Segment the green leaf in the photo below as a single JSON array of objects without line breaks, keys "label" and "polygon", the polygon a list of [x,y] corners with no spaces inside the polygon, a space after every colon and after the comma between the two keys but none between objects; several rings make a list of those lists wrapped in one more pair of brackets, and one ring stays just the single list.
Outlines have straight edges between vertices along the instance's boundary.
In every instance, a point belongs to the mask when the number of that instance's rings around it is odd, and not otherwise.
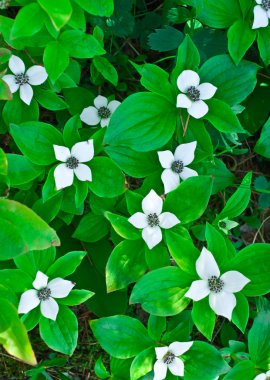
[{"label": "green leaf", "polygon": [[116,214],[109,212],[105,212],[105,216],[109,221],[116,232],[117,234],[126,239],[135,240],[140,239],[140,235],[141,235],[138,229],[137,229],[128,221],[127,217],[126,217]]},{"label": "green leaf", "polygon": [[7,176],[8,172],[8,163],[7,158],[3,150],[0,147],[0,175],[3,176]]},{"label": "green leaf", "polygon": [[44,90],[39,88],[37,88],[35,93],[35,97],[41,106],[47,109],[52,111],[56,111],[66,109],[68,108],[68,105],[63,100],[52,91],[48,90]]},{"label": "green leaf", "polygon": [[74,289],[73,291],[72,289],[68,296],[64,298],[58,299],[58,302],[64,305],[73,306],[75,306],[81,304],[85,302],[93,296],[95,294],[91,291],[82,289],[83,290]]},{"label": "green leaf", "polygon": [[109,223],[105,220],[104,216],[99,215],[95,215],[95,214],[90,212],[82,218],[81,219],[77,228],[72,236],[75,238],[85,242],[95,242],[101,239],[105,236],[106,236],[109,231]]},{"label": "green leaf", "polygon": [[169,51],[177,49],[179,45],[182,41],[184,37],[182,32],[181,32],[177,29],[171,26],[165,25],[164,28],[160,29],[155,29],[155,32],[150,34],[148,38],[148,43],[151,49],[156,51],[163,52]]},{"label": "green leaf", "polygon": [[146,270],[146,266],[144,254],[144,242],[140,240],[138,241],[132,241],[126,240],[117,245],[112,252],[107,263],[106,268],[106,281],[108,293],[113,291],[126,288],[129,284],[135,282],[144,274]]},{"label": "green leaf", "polygon": [[209,340],[211,340],[215,325],[216,317],[216,316],[214,312],[210,307],[209,305],[209,301],[208,297],[197,302],[193,302],[192,314],[192,318],[194,323],[199,331]]},{"label": "green leaf", "polygon": [[7,154],[8,164],[8,175],[10,179],[10,185],[15,187],[19,185],[25,184],[35,179],[40,176],[44,171],[44,167],[33,164],[27,157],[21,155],[13,154]]},{"label": "green leaf", "polygon": [[29,105],[25,104],[19,97],[18,93],[15,93],[12,100],[6,102],[3,108],[2,117],[7,126],[13,123],[19,124],[24,122],[35,121],[39,119],[39,109],[38,104],[34,98]]},{"label": "green leaf", "polygon": [[[238,66],[235,66],[231,59],[228,55],[219,55],[211,58],[203,64],[199,72],[202,83],[209,82],[218,88],[215,97],[226,102],[231,106],[241,103],[254,90],[257,81],[256,77],[259,66],[255,63],[243,60],[241,62]],[[229,12],[232,12],[231,8]]]},{"label": "green leaf", "polygon": [[162,338],[161,337],[162,333],[166,330],[166,318],[164,317],[159,317],[154,315],[150,315],[148,321],[148,332],[151,338],[158,341]]},{"label": "green leaf", "polygon": [[244,295],[240,293],[236,293],[235,295],[237,302],[236,306],[233,311],[232,318],[232,322],[240,329],[242,333],[244,333],[248,322],[249,316],[249,305],[248,301]]},{"label": "green leaf", "polygon": [[269,44],[270,34],[270,26],[266,27],[268,28],[259,28],[258,31],[258,39],[257,39],[260,55],[266,67],[267,66],[270,64],[270,48]]},{"label": "green leaf", "polygon": [[154,342],[148,335],[147,331],[140,321],[128,316],[118,315],[105,318],[101,318],[98,320],[92,320],[90,323],[94,335],[104,350],[114,357],[122,359],[127,359],[138,355],[141,351],[153,346]]},{"label": "green leaf", "polygon": [[28,36],[32,36],[38,32],[43,26],[45,19],[46,15],[39,5],[36,3],[30,3],[20,9],[15,18],[11,32],[11,38],[15,38],[14,39]]},{"label": "green leaf", "polygon": [[55,83],[56,81],[69,65],[69,53],[65,46],[61,42],[57,41],[51,41],[46,47],[44,51],[43,60],[45,68],[52,82]]},{"label": "green leaf", "polygon": [[106,157],[94,157],[90,162],[90,166],[92,173],[93,180],[89,184],[90,189],[97,195],[101,197],[108,198],[112,198],[124,193],[125,189],[124,184],[124,176],[122,172],[118,166],[110,159]]},{"label": "green leaf", "polygon": [[252,360],[256,365],[256,367],[262,368],[266,369],[269,368],[270,360],[270,309],[264,310],[259,312],[253,323],[253,325],[249,332],[248,337],[248,344],[250,356]]},{"label": "green leaf", "polygon": [[75,272],[77,268],[81,263],[87,252],[83,251],[73,251],[68,253],[67,253],[56,260],[50,267],[47,272],[47,275],[52,278],[57,277],[65,278]]},{"label": "green leaf", "polygon": [[256,373],[255,372],[254,364],[252,361],[248,360],[243,360],[243,361],[236,363],[236,365],[228,372],[224,378],[224,380],[244,380],[242,379],[249,380],[253,380]]},{"label": "green leaf", "polygon": [[164,202],[164,211],[168,211],[172,212],[179,218],[181,223],[184,224],[188,223],[197,219],[203,214],[208,204],[209,199],[211,194],[212,186],[212,180],[210,176],[198,176],[189,178],[180,184],[178,188],[168,194]]},{"label": "green leaf", "polygon": [[113,65],[109,62],[107,58],[97,56],[93,58],[93,63],[96,68],[101,75],[115,86],[117,86],[118,80],[118,74],[116,70]]},{"label": "green leaf", "polygon": [[80,138],[79,130],[82,126],[82,124],[79,115],[75,115],[67,121],[64,127],[63,133],[63,137],[65,145],[71,149],[75,144],[81,141],[81,136]]},{"label": "green leaf", "polygon": [[153,315],[162,316],[169,316],[178,314],[186,308],[190,301],[190,299],[184,297],[193,279],[177,267],[166,267],[151,271],[142,277],[133,288],[130,299],[130,304],[141,303],[142,308]]},{"label": "green leaf", "polygon": [[229,105],[222,101],[217,99],[210,99],[207,103],[209,107],[209,112],[205,115],[205,119],[207,119],[215,128],[221,132],[226,133],[245,133],[245,131],[241,125],[237,117],[234,113]]},{"label": "green leaf", "polygon": [[206,225],[205,233],[205,237],[207,241],[207,247],[210,252],[214,255],[215,259],[217,262],[219,267],[221,267],[227,263],[232,257],[233,259],[233,253],[232,252],[228,250],[227,243],[227,239],[214,227],[208,223]]},{"label": "green leaf", "polygon": [[22,153],[26,155],[29,160],[36,164],[41,165],[48,165],[53,163],[56,161],[55,154],[53,149],[53,145],[63,145],[63,139],[61,133],[55,128],[49,124],[41,122],[27,122],[19,125],[13,124],[10,126],[10,130],[11,134]]},{"label": "green leaf", "polygon": [[254,149],[255,152],[267,158],[270,158],[270,118],[269,118],[263,127],[261,133],[260,138],[258,139]]},{"label": "green leaf", "polygon": [[[106,53],[106,52],[102,47],[98,41],[91,35],[78,30],[67,30],[61,34],[60,39],[61,43],[65,46],[71,56],[75,58],[91,58],[97,55],[102,55]],[[73,42],[76,41],[76,44]]]},{"label": "green leaf", "polygon": [[18,268],[27,273],[34,279],[39,269],[42,273],[46,273],[48,269],[55,259],[56,251],[55,247],[51,247],[45,250],[37,250],[27,253],[27,255],[22,255],[18,256],[13,260]]},{"label": "green leaf", "polygon": [[14,292],[19,293],[23,292],[28,289],[31,288],[33,280],[27,273],[22,270],[18,269],[2,269],[0,272],[0,282],[4,287],[8,288]]},{"label": "green leaf", "polygon": [[1,78],[0,80],[0,100],[10,100],[14,97],[13,96],[11,92],[9,87],[6,82],[4,82]]},{"label": "green leaf", "polygon": [[246,21],[242,20],[238,20],[228,29],[228,49],[230,54],[236,65],[240,64],[239,63],[253,43],[256,37],[256,31],[250,28],[250,24]]},{"label": "green leaf", "polygon": [[33,351],[25,328],[23,324],[19,318],[17,313],[17,309],[6,299],[0,298],[1,305],[0,322],[0,342],[8,353],[25,362],[31,365],[36,365],[36,361],[35,356]]},{"label": "green leaf", "polygon": [[144,375],[152,371],[155,357],[155,352],[153,348],[149,348],[143,351],[135,357],[131,365],[130,372],[130,379],[133,380],[141,379]]},{"label": "green leaf", "polygon": [[39,326],[40,332],[40,336],[49,347],[55,351],[60,352],[67,355],[72,355],[77,345],[78,331],[78,322],[76,317],[74,313],[67,307],[63,305],[59,305],[59,310],[56,321],[51,320],[41,316]]},{"label": "green leaf", "polygon": [[75,0],[84,10],[93,15],[103,17],[109,17],[113,14],[114,8],[114,4],[113,0],[90,0],[92,1],[84,0]]},{"label": "green leaf", "polygon": [[57,30],[59,30],[67,23],[70,18],[72,13],[72,9],[71,4],[69,0],[53,1],[55,0],[37,0],[39,4],[45,11],[49,16],[54,26]]},{"label": "green leaf", "polygon": [[102,357],[100,356],[95,363],[94,368],[95,374],[99,377],[97,378],[103,379],[107,379],[110,375],[110,374],[106,369],[102,361]]}]

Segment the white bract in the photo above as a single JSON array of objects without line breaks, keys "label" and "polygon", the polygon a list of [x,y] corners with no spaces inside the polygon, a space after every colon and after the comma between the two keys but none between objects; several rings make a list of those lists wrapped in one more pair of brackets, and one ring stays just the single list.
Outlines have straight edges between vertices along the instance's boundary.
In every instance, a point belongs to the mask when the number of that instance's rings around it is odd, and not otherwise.
[{"label": "white bract", "polygon": [[92,126],[96,125],[100,123],[100,124],[102,128],[108,126],[111,117],[113,113],[116,109],[121,103],[119,101],[115,100],[108,102],[107,98],[103,96],[99,95],[94,100],[94,106],[90,106],[84,109],[83,110],[80,116],[81,120],[88,125],[92,125]]},{"label": "white bract", "polygon": [[187,167],[194,159],[194,155],[197,143],[196,141],[193,142],[179,145],[176,149],[174,155],[170,150],[162,151],[158,152],[159,159],[161,166],[165,169],[162,173],[161,179],[164,185],[165,194],[173,190],[179,186],[180,182],[180,178],[184,180],[190,177],[197,176],[198,174],[196,171]]},{"label": "white bract", "polygon": [[94,149],[93,140],[88,140],[88,141],[76,143],[71,149],[71,152],[68,147],[53,145],[54,150],[56,159],[64,163],[57,166],[54,171],[54,176],[57,190],[73,185],[74,175],[81,181],[92,181],[92,175],[91,170],[88,166],[82,163],[90,161],[94,155]]},{"label": "white bract", "polygon": [[197,273],[201,279],[192,282],[191,286],[185,296],[195,301],[198,301],[209,296],[209,304],[212,310],[218,315],[223,316],[230,320],[231,320],[233,311],[236,305],[236,298],[234,294],[242,290],[250,281],[250,280],[238,271],[229,271],[220,276],[220,270],[211,252],[204,248],[196,262],[196,269]]},{"label": "white bract", "polygon": [[270,16],[270,0],[256,0],[257,5],[254,8],[254,20],[253,24],[252,29],[262,28],[263,27],[267,27],[268,25],[269,20]]},{"label": "white bract", "polygon": [[188,351],[192,347],[193,342],[175,342],[166,347],[159,347],[155,348],[157,360],[154,365],[154,376],[153,380],[162,380],[166,378],[167,372],[167,368],[174,376],[184,376],[184,364],[182,360],[178,357]]},{"label": "white bract", "polygon": [[208,105],[203,101],[212,98],[217,90],[217,88],[210,83],[206,83],[200,84],[200,79],[199,75],[195,72],[191,70],[184,70],[179,76],[177,80],[177,85],[179,89],[183,94],[179,94],[177,97],[177,108],[186,108],[188,113],[195,118],[198,119],[206,115],[208,111]]},{"label": "white bract", "polygon": [[10,59],[8,64],[11,71],[14,75],[10,74],[4,75],[2,79],[6,82],[10,89],[11,93],[15,93],[19,88],[20,96],[21,100],[28,105],[30,104],[33,96],[33,92],[32,85],[39,85],[45,82],[48,76],[46,72],[45,68],[39,65],[35,65],[31,67],[25,72],[25,66],[23,61],[19,57],[12,55]]},{"label": "white bract", "polygon": [[34,289],[28,290],[24,292],[21,296],[18,308],[18,312],[23,314],[27,313],[33,309],[40,305],[41,314],[45,317],[52,320],[56,320],[59,309],[58,305],[54,298],[63,298],[67,297],[70,292],[75,285],[75,284],[70,281],[60,278],[56,278],[52,280],[48,283],[48,276],[43,273],[38,271],[35,279],[33,283]]},{"label": "white bract", "polygon": [[150,249],[151,249],[162,241],[162,235],[161,228],[167,229],[171,228],[181,222],[173,213],[167,212],[162,213],[163,202],[160,196],[158,196],[154,190],[151,190],[147,196],[143,199],[142,204],[142,208],[143,212],[138,212],[131,216],[128,220],[132,225],[139,229],[143,229],[142,232],[142,237]]},{"label": "white bract", "polygon": [[260,374],[255,377],[254,380],[266,380],[270,379],[270,370],[268,371],[264,374]]}]

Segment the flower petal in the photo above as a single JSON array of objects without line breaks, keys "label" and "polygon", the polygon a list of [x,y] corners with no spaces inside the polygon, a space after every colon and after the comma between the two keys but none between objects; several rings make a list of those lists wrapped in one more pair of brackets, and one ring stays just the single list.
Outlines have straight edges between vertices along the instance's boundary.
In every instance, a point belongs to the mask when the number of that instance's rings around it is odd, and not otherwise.
[{"label": "flower petal", "polygon": [[179,356],[183,354],[189,350],[193,344],[193,342],[174,342],[169,345],[169,351],[173,353],[175,356]]},{"label": "flower petal", "polygon": [[195,150],[197,146],[197,141],[193,141],[193,142],[182,144],[179,145],[176,149],[174,154],[175,160],[179,160],[183,162],[184,166],[188,165],[193,162],[195,154]]},{"label": "flower petal", "polygon": [[177,102],[176,106],[179,108],[190,108],[192,104],[192,101],[184,94],[179,94],[177,97]]},{"label": "flower petal", "polygon": [[161,360],[157,360],[154,365],[154,376],[153,380],[162,380],[166,378],[167,372],[167,365]]},{"label": "flower petal", "polygon": [[66,147],[65,146],[53,145],[53,147],[56,159],[62,162],[66,162],[67,160],[71,155],[70,150]]},{"label": "flower petal", "polygon": [[268,16],[266,11],[259,5],[258,5],[254,7],[254,21],[252,27],[252,29],[255,29],[268,26]]},{"label": "flower petal", "polygon": [[255,380],[267,380],[267,378],[266,374],[261,374],[257,375],[254,379]]},{"label": "flower petal", "polygon": [[108,126],[110,122],[110,118],[105,118],[107,119],[103,118],[102,118],[100,122],[101,127],[103,128]]},{"label": "flower petal", "polygon": [[80,114],[80,118],[85,124],[90,125],[98,125],[101,119],[99,115],[98,116],[98,111],[95,107],[91,106],[88,107],[83,109],[82,113]]},{"label": "flower petal", "polygon": [[145,214],[141,212],[137,212],[128,219],[129,222],[135,227],[141,229],[139,228],[143,228],[147,227],[148,223],[147,222],[147,218]]},{"label": "flower petal", "polygon": [[18,311],[19,314],[22,313],[24,314],[27,313],[38,306],[40,302],[40,301],[37,295],[37,291],[33,289],[25,291],[23,294],[22,294],[19,302]]},{"label": "flower petal", "polygon": [[184,180],[186,180],[186,179],[191,177],[198,176],[198,173],[194,170],[187,167],[184,167],[182,172],[180,174],[180,178]]},{"label": "flower petal", "polygon": [[79,164],[77,168],[74,169],[74,172],[77,178],[81,181],[87,181],[91,182],[92,180],[92,174],[91,170],[87,165],[83,164]]},{"label": "flower petal", "polygon": [[172,152],[168,150],[164,151],[160,151],[156,153],[158,153],[158,157],[162,167],[167,169],[171,168],[171,166],[174,160],[174,156]]},{"label": "flower petal", "polygon": [[23,74],[25,71],[25,67],[24,63],[21,58],[17,57],[19,56],[12,55],[10,59],[8,64],[10,69],[13,73],[17,75],[18,74]]},{"label": "flower petal", "polygon": [[262,4],[262,0],[255,0],[257,4],[260,4],[258,5]]},{"label": "flower petal", "polygon": [[197,119],[201,118],[206,115],[209,109],[207,104],[202,100],[198,100],[200,101],[193,102],[191,107],[189,108],[188,109],[188,113],[193,117]]},{"label": "flower petal", "polygon": [[19,86],[20,85],[15,82],[15,76],[10,74],[8,75],[6,75],[2,77],[2,80],[6,82],[9,87],[10,91],[12,92],[10,93],[14,93],[18,90]]},{"label": "flower petal", "polygon": [[157,359],[160,360],[167,354],[168,350],[168,346],[164,346],[166,347],[156,347],[155,350]]},{"label": "flower petal", "polygon": [[143,200],[142,202],[142,206],[143,212],[147,215],[151,213],[155,213],[158,215],[162,212],[163,202],[160,196],[156,195],[158,194],[153,190],[151,190],[148,194]]},{"label": "flower petal", "polygon": [[198,86],[200,82],[200,78],[198,74],[194,71],[190,70],[184,70],[179,76],[177,80],[177,85],[180,91],[186,93],[189,87],[193,86],[197,87]]},{"label": "flower petal", "polygon": [[194,301],[198,301],[206,297],[210,294],[210,290],[208,286],[208,282],[205,280],[197,280],[192,282],[191,286],[187,292],[186,291],[185,297],[192,299]]},{"label": "flower petal", "polygon": [[173,214],[169,212],[165,212],[159,215],[159,223],[160,227],[164,228],[165,229],[169,229],[180,223],[180,220]]},{"label": "flower petal", "polygon": [[184,365],[183,361],[179,358],[175,357],[172,363],[168,364],[168,367],[171,373],[176,376],[184,376]]},{"label": "flower petal", "polygon": [[220,277],[220,271],[214,257],[210,251],[209,251],[204,247],[202,250],[200,255],[196,262],[196,270],[201,279],[207,280],[212,276]]},{"label": "flower petal", "polygon": [[111,114],[120,106],[121,102],[117,101],[118,100],[114,100],[110,102],[109,101],[108,108],[110,110]]},{"label": "flower petal", "polygon": [[26,71],[26,75],[29,77],[29,81],[28,81],[30,85],[39,85],[45,82],[48,77],[48,75],[44,67],[39,65],[35,65],[31,67]]},{"label": "flower petal", "polygon": [[217,90],[217,87],[216,87],[210,83],[202,83],[204,84],[200,84],[197,88],[200,92],[200,98],[201,100],[205,100],[209,99],[213,97]]},{"label": "flower petal", "polygon": [[57,190],[63,189],[63,188],[71,186],[73,182],[74,177],[74,173],[73,170],[66,167],[66,164],[61,164],[57,166],[54,171],[54,175],[56,187]]},{"label": "flower petal", "polygon": [[227,292],[235,293],[240,291],[251,281],[245,276],[237,271],[229,271],[225,273],[220,277],[224,282],[224,291]]},{"label": "flower petal", "polygon": [[153,227],[148,227],[145,227],[142,232],[142,237],[146,243],[149,249],[151,249],[161,242],[162,240],[162,234],[161,230],[159,226]]},{"label": "flower petal", "polygon": [[180,182],[180,178],[178,174],[174,172],[170,169],[165,169],[162,173],[161,178],[164,185],[164,190],[165,194],[166,194],[175,189],[179,186]]},{"label": "flower petal", "polygon": [[50,297],[48,300],[44,301],[41,302],[41,314],[45,317],[47,318],[55,321],[56,320],[59,309],[59,307],[57,303],[54,299]]},{"label": "flower petal", "polygon": [[91,139],[88,140],[83,142],[79,142],[74,145],[71,150],[71,154],[75,156],[79,161],[80,163],[83,162],[87,162],[91,160],[93,158],[94,154],[94,147],[93,140]]},{"label": "flower petal", "polygon": [[48,276],[43,273],[40,271],[38,271],[36,275],[36,277],[33,283],[34,288],[38,290],[43,288],[47,286],[48,280]]},{"label": "flower petal", "polygon": [[33,90],[31,86],[27,83],[22,85],[21,85],[19,90],[20,92],[20,97],[22,101],[28,105],[30,105],[33,95]]},{"label": "flower petal", "polygon": [[62,298],[67,297],[70,292],[75,285],[76,284],[70,281],[60,278],[56,278],[54,279],[48,283],[48,286],[51,291],[51,296],[54,298]]},{"label": "flower petal", "polygon": [[98,96],[94,99],[94,104],[96,108],[107,107],[108,105],[108,101],[106,97],[100,95]]},{"label": "flower petal", "polygon": [[235,308],[236,304],[236,298],[233,293],[229,293],[222,291],[224,292],[218,293],[213,293],[211,292],[209,296],[209,302],[210,306],[214,312],[218,315],[223,316],[229,320],[231,320],[233,309]]}]

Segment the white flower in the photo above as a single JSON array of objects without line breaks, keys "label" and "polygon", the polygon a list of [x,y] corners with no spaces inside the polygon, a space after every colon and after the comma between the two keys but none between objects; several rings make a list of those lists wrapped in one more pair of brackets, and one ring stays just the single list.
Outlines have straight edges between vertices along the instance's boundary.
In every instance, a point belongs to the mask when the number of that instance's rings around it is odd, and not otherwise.
[{"label": "white flower", "polygon": [[185,166],[189,165],[194,159],[194,153],[196,148],[197,142],[195,141],[193,142],[179,145],[176,149],[174,155],[170,150],[162,151],[158,152],[159,159],[161,166],[165,169],[162,173],[161,179],[164,185],[165,194],[173,190],[179,186],[180,182],[180,178],[183,180],[193,176],[197,176],[199,174],[194,170]]},{"label": "white flower", "polygon": [[218,226],[221,231],[222,231],[227,235],[230,230],[238,226],[240,224],[236,222],[228,219],[228,217],[226,217],[218,222]]},{"label": "white flower", "polygon": [[66,147],[63,146],[53,145],[54,150],[56,159],[64,163],[57,166],[54,171],[54,176],[57,190],[73,185],[74,176],[74,172],[79,181],[92,181],[92,176],[91,169],[87,165],[81,164],[89,161],[94,157],[94,151],[93,140],[88,140],[88,141],[76,143],[72,148],[71,151]]},{"label": "white flower", "polygon": [[143,212],[138,212],[131,216],[128,220],[132,225],[139,229],[143,229],[142,233],[142,237],[150,249],[151,249],[162,241],[162,235],[161,228],[167,229],[171,228],[181,222],[173,213],[167,212],[161,213],[162,211],[163,203],[162,198],[158,196],[154,190],[151,190],[147,196],[143,199],[142,204],[142,208]]},{"label": "white flower", "polygon": [[264,374],[260,374],[255,377],[254,380],[266,380],[270,379],[270,370],[268,371]]},{"label": "white flower", "polygon": [[212,310],[218,315],[223,316],[231,321],[232,313],[236,305],[236,298],[233,293],[236,293],[242,290],[250,281],[250,280],[238,271],[229,271],[220,276],[220,271],[212,253],[205,248],[203,248],[199,258],[196,260],[196,270],[201,280],[193,281],[189,290],[184,296],[193,299],[191,300],[198,301],[209,296],[209,304]]},{"label": "white flower", "polygon": [[166,378],[168,368],[173,375],[178,376],[184,376],[184,364],[182,360],[177,357],[188,351],[192,347],[193,342],[175,342],[166,347],[159,347],[155,348],[157,360],[154,366],[154,376],[153,380],[162,380]]},{"label": "white flower", "polygon": [[34,289],[28,290],[24,292],[21,296],[18,309],[18,313],[26,314],[30,311],[40,305],[41,314],[45,317],[52,320],[56,320],[59,309],[58,303],[53,298],[63,298],[67,297],[70,292],[75,285],[75,284],[70,281],[60,278],[56,278],[52,280],[48,283],[48,276],[43,273],[38,271],[35,279],[33,283]]},{"label": "white flower", "polygon": [[48,76],[46,72],[45,68],[39,65],[35,65],[31,67],[25,72],[25,66],[23,61],[19,57],[12,55],[10,59],[8,64],[11,71],[14,75],[11,74],[3,76],[3,80],[7,83],[9,87],[11,92],[14,93],[19,89],[20,93],[20,97],[22,101],[28,105],[30,104],[33,96],[33,90],[31,85],[39,85],[45,82]]},{"label": "white flower", "polygon": [[255,29],[268,26],[268,21],[270,17],[270,0],[256,0],[257,5],[254,8],[254,20],[253,24],[252,29]]},{"label": "white flower", "polygon": [[107,98],[103,96],[99,95],[94,99],[94,103],[95,107],[94,106],[90,106],[84,109],[81,114],[80,117],[81,120],[88,125],[96,125],[100,123],[102,128],[108,126],[111,117],[113,113],[116,109],[121,103],[119,101],[115,100],[108,102]]},{"label": "white flower", "polygon": [[192,116],[197,119],[202,117],[207,114],[208,110],[208,106],[203,100],[209,99],[213,97],[217,89],[218,88],[209,83],[200,84],[200,79],[199,75],[195,72],[191,70],[184,70],[179,76],[177,80],[177,85],[180,91],[184,93],[177,96],[177,107],[182,108],[187,108],[187,112]]}]

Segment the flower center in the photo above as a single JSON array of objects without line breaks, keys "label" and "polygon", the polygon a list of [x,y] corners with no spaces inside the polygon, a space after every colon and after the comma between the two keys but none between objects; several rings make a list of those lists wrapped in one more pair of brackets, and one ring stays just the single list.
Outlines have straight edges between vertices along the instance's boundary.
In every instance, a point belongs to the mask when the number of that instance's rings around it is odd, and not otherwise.
[{"label": "flower center", "polygon": [[270,0],[262,0],[261,7],[266,11],[270,10]]},{"label": "flower center", "polygon": [[184,165],[182,161],[178,160],[176,161],[174,161],[171,166],[171,170],[176,173],[179,174],[183,171]]},{"label": "flower center", "polygon": [[20,73],[22,74],[17,74],[15,77],[15,83],[20,85],[20,86],[25,84],[28,83],[29,79],[29,78],[26,74]]},{"label": "flower center", "polygon": [[48,287],[44,287],[46,288],[43,288],[39,290],[38,289],[37,295],[40,301],[45,301],[49,299],[51,295],[51,291]]},{"label": "flower center", "polygon": [[173,363],[174,359],[175,359],[175,355],[173,353],[169,352],[163,357],[163,362],[168,365],[169,364]]},{"label": "flower center", "polygon": [[104,118],[106,119],[110,117],[111,113],[111,112],[108,108],[103,106],[104,107],[100,107],[98,110],[98,113],[99,117]]},{"label": "flower center", "polygon": [[70,169],[74,169],[78,167],[79,164],[79,160],[75,157],[74,156],[70,156],[67,160],[66,163],[66,167]]},{"label": "flower center", "polygon": [[156,213],[152,213],[148,215],[147,218],[148,225],[151,227],[158,226],[159,224],[159,219]]},{"label": "flower center", "polygon": [[187,92],[188,96],[191,100],[195,102],[199,100],[200,100],[200,91],[194,86],[192,86],[188,88]]},{"label": "flower center", "polygon": [[219,278],[215,276],[211,276],[208,280],[209,290],[215,293],[220,293],[224,287],[224,282]]},{"label": "flower center", "polygon": [[220,221],[219,223],[219,227],[224,228],[228,227],[227,226],[226,222],[224,221]]}]

